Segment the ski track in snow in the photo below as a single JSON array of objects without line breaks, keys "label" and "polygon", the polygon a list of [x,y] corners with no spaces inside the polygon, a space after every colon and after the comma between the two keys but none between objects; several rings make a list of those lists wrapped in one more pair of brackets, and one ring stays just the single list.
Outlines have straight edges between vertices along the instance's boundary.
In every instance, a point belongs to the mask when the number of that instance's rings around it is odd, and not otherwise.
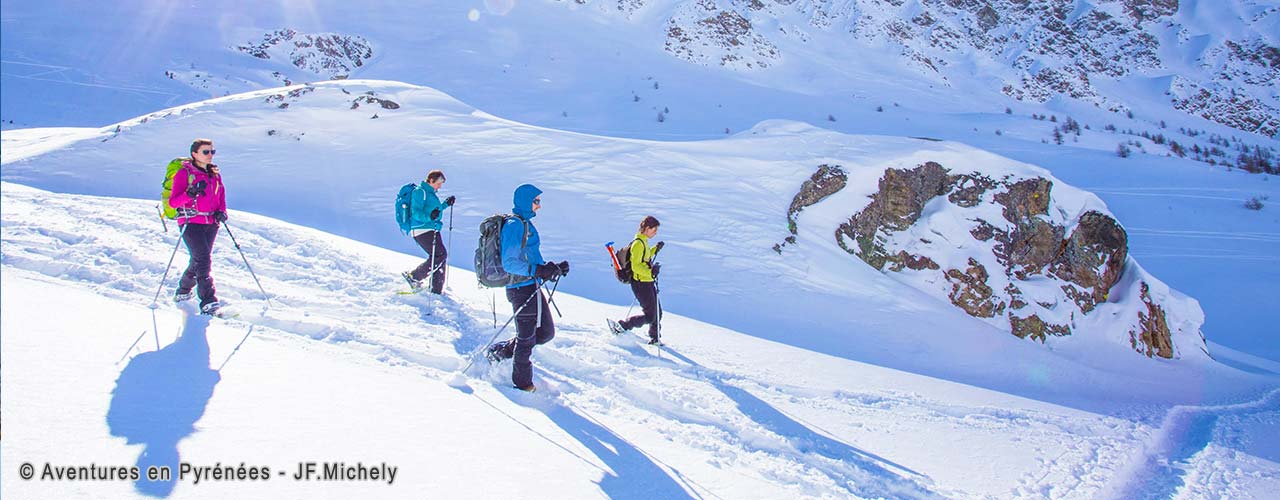
[{"label": "ski track in snow", "polygon": [[[1230,417],[1271,416],[1263,422],[1274,426],[1280,399],[1278,391],[1257,402],[1217,407],[1175,407],[1156,430],[1138,421],[1096,415],[1082,416],[941,401],[910,392],[885,390],[829,390],[798,387],[707,347],[670,347],[658,350],[640,344],[637,334],[610,335],[600,317],[584,322],[557,317],[557,339],[534,352],[537,394],[508,396],[516,403],[537,407],[562,426],[591,436],[580,441],[629,450],[608,467],[649,468],[641,477],[671,477],[671,483],[644,486],[662,497],[720,498],[714,486],[688,476],[660,458],[663,450],[637,445],[623,436],[692,447],[705,455],[712,466],[799,497],[971,498],[988,496],[1046,498],[1165,496],[1178,490],[1230,492],[1230,474],[1276,474],[1275,468],[1217,470],[1210,464],[1187,464],[1208,452],[1215,421]],[[386,364],[420,370],[446,380],[493,336],[493,315],[486,292],[470,292],[466,272],[451,281],[451,296],[394,295],[403,285],[387,261],[409,268],[417,259],[358,244],[340,248],[318,231],[282,225],[258,216],[232,211],[230,220],[238,242],[271,297],[271,310],[256,310],[262,297],[226,233],[220,233],[212,263],[219,293],[241,316],[233,321],[251,325],[248,335],[296,335],[365,352]],[[142,201],[53,194],[5,183],[3,264],[67,283],[79,283],[109,297],[136,304],[149,304],[177,235],[174,226],[162,234],[153,207]],[[942,430],[960,446],[995,454],[1007,447],[1034,449],[1038,458],[1004,491],[982,493],[955,488],[956,481],[936,471],[931,475],[875,451],[921,429]],[[510,362],[491,365],[481,360],[470,374],[501,388],[509,385]],[[171,308],[169,297],[187,258],[181,247],[160,295],[160,307]],[[145,330],[125,354],[148,349]],[[498,325],[507,319],[508,303],[497,297]],[[987,442],[992,434],[1014,436],[1007,442]],[[982,474],[984,464],[975,463],[970,473]],[[1125,485],[1109,492],[1103,488],[1116,482]]]}]

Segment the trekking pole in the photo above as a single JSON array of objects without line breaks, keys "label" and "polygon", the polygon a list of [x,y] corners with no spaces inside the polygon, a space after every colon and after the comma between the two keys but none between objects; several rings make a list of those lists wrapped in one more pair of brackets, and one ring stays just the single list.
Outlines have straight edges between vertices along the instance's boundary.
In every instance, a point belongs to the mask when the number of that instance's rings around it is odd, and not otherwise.
[{"label": "trekking pole", "polygon": [[547,299],[550,304],[552,305],[556,312],[557,316],[562,318],[562,315],[556,304],[553,299],[555,291],[558,286],[558,278],[554,283],[551,291]]},{"label": "trekking pole", "polygon": [[469,356],[470,360],[461,372],[464,375],[475,362],[477,355],[482,351],[492,345],[494,341],[516,318],[521,311],[528,305],[530,300],[534,297],[541,296],[541,292],[543,284],[539,282],[537,290],[522,304],[500,329],[498,329],[492,337]]},{"label": "trekking pole", "polygon": [[158,203],[156,207],[159,218],[161,220],[163,228],[165,233],[167,233],[167,223],[164,216],[163,211]]},{"label": "trekking pole", "polygon": [[228,224],[223,220],[222,225],[227,231],[232,240],[234,245],[242,257],[242,259],[246,265],[246,267],[250,272],[267,302],[267,308],[270,308],[270,299],[253,270],[242,250],[241,247],[236,240]]},{"label": "trekking pole", "polygon": [[167,280],[167,276],[178,248],[183,243],[183,237],[185,233],[186,225],[180,225],[181,229],[170,258],[167,265],[156,293],[150,306],[153,309],[157,307],[158,301],[158,297],[163,288],[163,283]]},{"label": "trekking pole", "polygon": [[[453,218],[453,205],[449,205],[449,234],[447,244],[447,255],[453,255],[452,244]],[[446,267],[445,272],[445,281],[447,284],[447,276],[448,272]]]}]

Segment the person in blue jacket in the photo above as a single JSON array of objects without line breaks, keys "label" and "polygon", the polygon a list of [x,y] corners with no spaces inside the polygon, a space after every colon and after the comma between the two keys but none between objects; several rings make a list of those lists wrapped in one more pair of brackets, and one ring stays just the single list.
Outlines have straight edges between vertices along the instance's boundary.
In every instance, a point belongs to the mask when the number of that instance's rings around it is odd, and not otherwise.
[{"label": "person in blue jacket", "polygon": [[516,188],[513,197],[513,217],[504,222],[501,238],[501,255],[503,267],[510,274],[529,277],[529,279],[506,286],[506,295],[513,308],[516,319],[517,334],[514,338],[496,343],[489,347],[490,357],[496,359],[514,358],[512,380],[515,387],[528,392],[534,392],[531,357],[533,347],[550,341],[556,333],[546,298],[541,293],[543,283],[557,280],[569,272],[569,264],[566,260],[558,263],[544,261],[540,251],[540,239],[536,228],[531,221],[541,207],[541,190],[530,184],[524,184]]},{"label": "person in blue jacket", "polygon": [[447,180],[441,170],[432,170],[413,193],[410,212],[411,230],[410,234],[418,245],[427,253],[429,258],[412,271],[404,271],[402,275],[413,291],[420,290],[423,280],[430,278],[430,292],[436,294],[442,294],[445,281],[445,274],[447,255],[446,247],[441,236],[443,212],[457,201],[454,196],[450,196],[441,201],[437,192]]}]

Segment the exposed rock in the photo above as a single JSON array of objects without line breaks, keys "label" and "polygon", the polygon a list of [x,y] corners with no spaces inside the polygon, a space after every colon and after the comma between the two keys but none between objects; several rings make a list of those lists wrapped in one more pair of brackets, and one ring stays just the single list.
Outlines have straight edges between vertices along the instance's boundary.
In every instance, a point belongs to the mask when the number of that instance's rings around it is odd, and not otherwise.
[{"label": "exposed rock", "polygon": [[1008,267],[1009,271],[1019,279],[1026,280],[1029,276],[1041,274],[1045,268],[1057,260],[1062,248],[1065,228],[1037,219],[1032,219],[1028,224],[1015,226],[1013,231],[1007,233],[1001,232],[996,235],[997,244],[995,248],[995,254],[1002,264]]},{"label": "exposed rock", "polygon": [[[931,199],[944,193],[949,179],[944,168],[936,162],[928,162],[914,169],[888,169],[879,182],[879,191],[872,195],[872,201],[867,207],[837,229],[837,242],[847,251],[854,253],[877,269],[882,269],[889,256],[876,241],[877,230],[900,231],[909,228],[919,217],[925,204]],[[841,235],[851,238],[857,242],[857,249],[850,249]]]},{"label": "exposed rock", "polygon": [[374,97],[370,95],[363,95],[353,99],[351,109],[354,109],[358,108],[360,103],[378,104],[384,109],[399,109],[399,104],[391,100]]},{"label": "exposed rock", "polygon": [[1152,301],[1149,292],[1149,285],[1142,281],[1140,298],[1147,308],[1147,312],[1139,312],[1139,329],[1129,331],[1131,345],[1137,352],[1142,353],[1149,357],[1156,355],[1170,360],[1173,355],[1172,341],[1164,310]]},{"label": "exposed rock", "polygon": [[905,251],[899,251],[898,253],[888,258],[889,268],[890,271],[899,272],[905,268],[919,271],[927,269],[932,270],[937,270],[941,267],[930,258],[926,256],[909,254]]},{"label": "exposed rock", "polygon": [[844,188],[847,181],[847,174],[840,165],[821,164],[813,175],[801,185],[800,191],[794,197],[787,214],[789,230],[793,235],[797,233],[796,224],[796,215],[806,207],[813,205]]},{"label": "exposed rock", "polygon": [[1026,307],[1028,303],[1022,299],[1022,293],[1020,289],[1012,283],[1010,283],[1005,287],[1005,291],[1009,298],[1009,308],[1012,310],[1018,310]]},{"label": "exposed rock", "polygon": [[1075,229],[1065,243],[1058,259],[1052,266],[1051,273],[1059,278],[1070,282],[1089,291],[1085,293],[1067,292],[1069,296],[1088,314],[1096,304],[1107,300],[1109,290],[1120,279],[1127,256],[1127,233],[1112,217],[1095,211],[1089,211],[1082,215]]},{"label": "exposed rock", "polygon": [[979,224],[970,230],[970,234],[976,239],[980,241],[988,241],[994,237],[996,229],[986,221],[981,219],[977,219]]},{"label": "exposed rock", "polygon": [[1003,215],[1005,219],[1017,225],[1024,225],[1029,224],[1033,216],[1046,214],[1050,201],[1049,194],[1052,188],[1052,182],[1042,178],[1035,178],[1019,181],[1009,186],[1007,191],[1003,193],[997,193],[994,198],[997,203],[1004,206]]},{"label": "exposed rock", "polygon": [[1030,338],[1033,340],[1040,340],[1042,343],[1046,341],[1048,335],[1061,336],[1069,335],[1070,331],[1069,327],[1065,325],[1058,325],[1044,322],[1038,315],[1034,314],[1026,318],[1020,318],[1010,314],[1011,333],[1020,338]]},{"label": "exposed rock", "polygon": [[953,190],[947,199],[958,206],[969,208],[976,206],[981,203],[983,194],[995,186],[995,182],[988,177],[980,175],[968,174],[962,174],[954,177],[953,183],[954,185]]},{"label": "exposed rock", "polygon": [[972,316],[978,317],[989,318],[1003,312],[1005,305],[993,299],[993,290],[986,284],[989,276],[985,267],[972,258],[968,258],[968,267],[964,272],[954,269],[948,269],[944,275],[953,288],[949,296],[952,303]]},{"label": "exposed rock", "polygon": [[261,59],[270,59],[273,52],[292,63],[296,67],[332,79],[345,79],[355,69],[363,66],[364,62],[372,58],[373,54],[371,44],[361,36],[331,33],[305,34],[287,28],[277,30],[264,34],[261,41],[239,45],[234,49]]}]

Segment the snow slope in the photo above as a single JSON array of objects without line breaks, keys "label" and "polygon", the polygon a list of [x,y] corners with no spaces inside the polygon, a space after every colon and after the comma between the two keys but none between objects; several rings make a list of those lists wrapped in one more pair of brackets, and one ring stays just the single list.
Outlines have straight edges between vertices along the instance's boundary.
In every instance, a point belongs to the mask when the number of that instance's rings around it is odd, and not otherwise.
[{"label": "snow slope", "polygon": [[[401,184],[419,179],[431,168],[443,168],[451,180],[446,191],[459,197],[451,252],[456,266],[471,256],[480,218],[510,209],[510,190],[529,181],[546,191],[538,223],[545,231],[543,254],[552,260],[569,259],[581,273],[564,291],[616,302],[630,302],[630,293],[613,280],[604,242],[629,238],[643,215],[652,214],[664,222],[663,308],[760,337],[833,355],[1038,397],[1078,398],[1055,382],[993,376],[986,367],[1014,348],[1018,366],[1026,369],[1048,363],[1066,375],[1082,364],[1102,371],[1183,370],[1135,356],[1125,335],[1094,328],[1043,346],[1011,337],[1001,327],[970,317],[934,295],[905,287],[841,250],[832,237],[838,208],[854,213],[883,170],[936,161],[959,172],[973,170],[992,174],[1048,175],[1044,171],[954,143],[902,138],[849,136],[790,122],[769,122],[726,140],[672,143],[606,138],[533,127],[490,116],[434,90],[398,83],[355,80],[248,93],[166,110],[99,131],[101,136],[41,154],[41,132],[7,132],[3,179],[62,192],[135,197],[153,197],[153,167],[184,151],[157,154],[157,145],[186,144],[197,135],[215,138],[228,189],[229,205],[393,249],[416,252],[416,246],[396,230],[389,216],[390,195]],[[819,163],[844,164],[855,180],[841,198],[802,215],[800,251],[779,255],[770,249],[786,232],[783,216],[796,189]],[[1195,303],[1170,308],[1170,322],[1182,329],[1176,347],[1194,372],[1209,361],[1199,355]],[[1105,209],[1098,201],[1064,185],[1058,189],[1067,210]],[[1180,388],[1158,378],[1135,377],[1153,393],[1185,398]],[[352,105],[370,97],[394,101],[398,109]],[[1137,304],[1137,297],[1116,300],[1126,310]],[[158,229],[158,220],[135,220],[148,229]]]},{"label": "snow slope", "polygon": [[[213,253],[220,294],[242,314],[237,320],[209,320],[162,300],[159,309],[148,309],[175,237],[147,223],[152,201],[45,192],[8,182],[2,184],[3,374],[9,402],[2,410],[9,429],[0,457],[8,470],[20,463],[117,466],[168,461],[270,468],[271,480],[160,483],[123,481],[23,481],[10,471],[0,479],[5,495],[23,498],[129,497],[139,493],[177,498],[279,497],[484,498],[831,498],[886,497],[903,498],[1131,498],[1135,492],[1184,497],[1260,497],[1280,484],[1274,437],[1280,420],[1274,367],[1255,361],[1253,375],[1212,364],[1193,371],[1173,363],[1148,376],[1173,377],[1183,396],[1134,389],[1135,379],[1080,376],[1082,369],[1056,381],[1063,390],[1093,402],[1066,406],[835,357],[734,332],[672,312],[664,323],[671,347],[658,354],[630,337],[612,338],[600,319],[623,314],[626,308],[556,292],[558,338],[535,351],[537,395],[506,390],[509,365],[484,366],[459,383],[453,374],[494,333],[487,291],[475,289],[467,271],[453,267],[446,299],[397,296],[395,273],[420,259],[243,211],[231,212],[236,238],[272,297],[269,310],[230,242],[222,239]],[[299,461],[396,466],[395,481],[298,482],[291,479]],[[1015,354],[1039,360],[1040,370],[1020,374],[1012,366],[987,366],[1002,377],[1055,378],[1062,367],[1037,349]],[[550,218],[539,225],[548,241],[564,229]],[[1010,359],[1019,345],[997,347]],[[589,272],[575,269],[565,286]]]}]

